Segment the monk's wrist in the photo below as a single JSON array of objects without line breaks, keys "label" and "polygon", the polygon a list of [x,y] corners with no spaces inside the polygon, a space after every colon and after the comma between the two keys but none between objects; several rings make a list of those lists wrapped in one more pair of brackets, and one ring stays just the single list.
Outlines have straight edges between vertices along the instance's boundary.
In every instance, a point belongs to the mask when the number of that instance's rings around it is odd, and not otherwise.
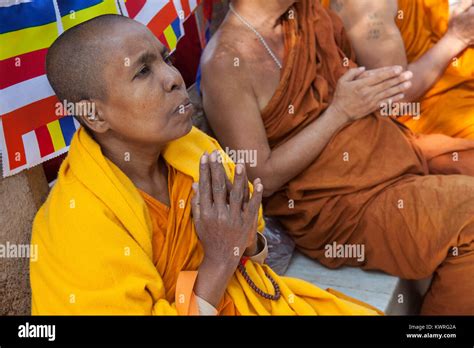
[{"label": "monk's wrist", "polygon": [[212,257],[205,255],[200,267],[205,267],[206,270],[210,270],[221,275],[229,274],[232,275],[236,269],[238,264],[240,260],[240,256],[236,254],[232,254],[227,259],[222,257],[218,259],[214,257]]},{"label": "monk's wrist", "polygon": [[205,257],[202,262],[198,270],[198,274],[194,289],[194,293],[215,307],[217,307],[224,293],[230,279],[237,267],[238,262],[227,262],[223,260],[219,262],[213,260]]},{"label": "monk's wrist", "polygon": [[330,119],[334,125],[334,129],[338,129],[346,124],[352,122],[351,117],[342,111],[335,105],[332,104],[328,106],[328,107],[324,113],[323,117],[326,117]]},{"label": "monk's wrist", "polygon": [[445,43],[445,48],[449,51],[452,53],[450,54],[453,58],[466,49],[469,45],[467,41],[461,38],[452,31],[448,30],[448,31],[443,37],[438,44],[442,44]]},{"label": "monk's wrist", "polygon": [[258,253],[260,247],[259,245],[259,241],[256,234],[252,245],[248,246],[244,253],[244,256],[252,256]]}]

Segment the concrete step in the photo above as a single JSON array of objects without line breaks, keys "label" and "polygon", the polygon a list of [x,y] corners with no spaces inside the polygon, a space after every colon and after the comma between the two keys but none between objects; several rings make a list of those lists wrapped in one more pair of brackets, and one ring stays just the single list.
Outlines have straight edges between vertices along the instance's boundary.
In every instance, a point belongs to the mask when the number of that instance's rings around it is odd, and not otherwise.
[{"label": "concrete step", "polygon": [[[287,276],[301,278],[318,286],[323,289],[331,288],[369,304],[383,311],[387,314],[405,315],[418,313],[421,297],[417,290],[418,282],[413,282],[402,280],[398,278],[381,272],[371,271],[365,271],[359,268],[349,267],[342,267],[335,270],[327,268],[296,251],[285,274]],[[426,291],[426,285],[420,292]]]}]

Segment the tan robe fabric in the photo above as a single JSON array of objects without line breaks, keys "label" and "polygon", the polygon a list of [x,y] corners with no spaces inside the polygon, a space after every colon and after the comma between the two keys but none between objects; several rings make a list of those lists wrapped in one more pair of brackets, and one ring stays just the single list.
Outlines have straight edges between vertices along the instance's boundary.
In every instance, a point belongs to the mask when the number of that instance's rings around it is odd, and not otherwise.
[{"label": "tan robe fabric", "polygon": [[[474,178],[467,176],[429,176],[430,171],[439,173],[456,172],[474,175],[474,142],[440,136],[416,136],[398,122],[374,114],[352,123],[339,131],[313,163],[265,202],[265,214],[277,216],[288,230],[302,252],[332,269],[343,264],[381,270],[407,279],[420,279],[436,273],[423,307],[423,313],[457,314],[464,313],[474,314],[474,298],[471,293],[474,283]],[[261,113],[271,148],[282,144],[320,116],[331,102],[338,79],[346,70],[344,58],[354,58],[345,36],[342,24],[336,15],[326,9],[317,0],[303,0],[296,3],[296,18],[284,20],[286,51],[280,84],[270,102]],[[365,246],[365,258],[361,263],[354,257],[326,257],[326,246],[335,242],[339,245],[359,244]],[[295,114],[289,114],[291,104]],[[448,254],[455,247],[456,254]]]}]

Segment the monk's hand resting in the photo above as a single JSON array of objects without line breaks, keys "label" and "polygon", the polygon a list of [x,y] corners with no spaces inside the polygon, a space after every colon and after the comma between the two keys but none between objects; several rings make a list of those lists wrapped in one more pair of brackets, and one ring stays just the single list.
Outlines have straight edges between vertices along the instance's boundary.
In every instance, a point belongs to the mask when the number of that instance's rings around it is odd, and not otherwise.
[{"label": "monk's hand resting", "polygon": [[410,80],[413,75],[410,71],[403,72],[402,66],[391,66],[367,71],[362,67],[349,70],[339,79],[331,106],[337,114],[345,118],[348,123],[364,117],[380,109],[381,106],[387,103],[401,101],[404,97],[404,92],[410,88],[411,84]]},{"label": "monk's hand resting", "polygon": [[466,48],[470,46],[474,45],[474,6],[468,7],[468,9],[452,18],[449,23],[449,27],[446,35],[456,41],[460,42],[463,48]]},{"label": "monk's hand resting", "polygon": [[228,196],[226,181],[226,174],[222,165],[218,160],[219,153],[215,151],[209,155],[205,154],[201,157],[199,185],[194,184],[193,188],[195,192],[192,202],[193,219],[197,233],[204,251],[204,257],[198,272],[198,276],[194,290],[196,294],[214,306],[218,304],[232,275],[235,271],[244,252],[255,240],[259,209],[262,197],[263,187],[259,179],[254,180],[254,193],[248,200],[248,183],[244,165],[237,163],[235,176],[231,191]]}]

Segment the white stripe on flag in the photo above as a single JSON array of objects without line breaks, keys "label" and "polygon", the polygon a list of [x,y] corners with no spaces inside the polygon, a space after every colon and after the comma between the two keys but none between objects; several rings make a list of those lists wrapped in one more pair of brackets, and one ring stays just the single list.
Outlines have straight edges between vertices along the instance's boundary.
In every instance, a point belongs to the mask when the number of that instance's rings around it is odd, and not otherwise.
[{"label": "white stripe on flag", "polygon": [[0,0],[0,7],[8,7],[21,4],[22,3],[28,3],[33,1],[31,0]]},{"label": "white stripe on flag", "polygon": [[182,5],[181,0],[173,0],[173,2],[179,17],[181,21],[185,20],[186,18],[186,16],[182,7]]},{"label": "white stripe on flag", "polygon": [[195,10],[197,6],[197,0],[189,0],[189,6],[191,10],[191,12]]},{"label": "white stripe on flag", "polygon": [[73,120],[76,131],[80,126],[80,123],[77,121],[75,117],[73,117]]},{"label": "white stripe on flag", "polygon": [[142,23],[143,24],[148,25],[148,24],[153,18],[169,1],[167,0],[147,0],[145,4],[138,14],[136,16],[134,19]]},{"label": "white stripe on flag", "polygon": [[184,21],[188,18],[184,12],[183,8],[182,10],[182,5],[181,0],[173,0],[174,5],[176,10],[178,14],[178,18],[180,19],[180,28],[181,34],[177,39],[179,42],[179,39],[183,37],[185,35],[184,24],[183,26]]},{"label": "white stripe on flag", "polygon": [[22,137],[27,163],[27,167],[31,167],[41,163],[41,155],[39,150],[39,146],[36,135],[35,131],[31,131],[21,136]]},{"label": "white stripe on flag", "polygon": [[0,115],[3,115],[17,109],[37,101],[55,95],[45,75],[42,75],[11,86],[0,91]]},{"label": "white stripe on flag", "polygon": [[129,15],[126,7],[125,2],[124,0],[115,0],[117,1],[116,4],[118,13],[123,14],[121,15],[129,17]]},{"label": "white stripe on flag", "polygon": [[8,172],[10,171],[9,160],[8,152],[6,146],[4,133],[3,128],[2,119],[0,116],[0,147],[2,148],[2,152],[1,156],[2,156],[1,160],[2,172],[2,177],[6,177]]},{"label": "white stripe on flag", "polygon": [[58,31],[58,36],[62,34],[64,31],[64,29],[61,16],[59,9],[59,4],[58,6],[57,0],[52,0],[55,12],[56,20]]}]

